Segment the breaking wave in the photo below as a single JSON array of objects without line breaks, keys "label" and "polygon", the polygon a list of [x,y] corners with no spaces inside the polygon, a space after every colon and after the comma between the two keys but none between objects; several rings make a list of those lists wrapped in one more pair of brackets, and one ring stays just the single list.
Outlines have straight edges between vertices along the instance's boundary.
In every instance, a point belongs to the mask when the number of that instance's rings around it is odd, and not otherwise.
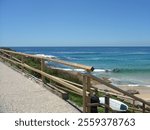
[{"label": "breaking wave", "polygon": [[34,54],[37,56],[48,58],[58,58],[55,56],[51,55],[39,54]]}]

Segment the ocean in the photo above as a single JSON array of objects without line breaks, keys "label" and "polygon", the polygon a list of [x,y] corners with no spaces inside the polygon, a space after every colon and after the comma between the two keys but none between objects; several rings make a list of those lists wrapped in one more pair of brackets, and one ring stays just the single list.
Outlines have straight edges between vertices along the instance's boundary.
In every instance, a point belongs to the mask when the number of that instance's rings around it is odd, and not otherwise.
[{"label": "ocean", "polygon": [[[32,54],[40,54],[46,55],[51,57],[55,57],[66,61],[74,62],[91,66],[93,66],[95,69],[93,73],[95,75],[98,77],[106,77],[110,79],[113,83],[114,84],[134,86],[145,86],[150,87],[150,47],[10,47],[13,49],[19,52],[27,53]],[[58,66],[65,70],[67,68],[64,66]],[[55,64],[49,63],[49,65],[53,65]]]}]

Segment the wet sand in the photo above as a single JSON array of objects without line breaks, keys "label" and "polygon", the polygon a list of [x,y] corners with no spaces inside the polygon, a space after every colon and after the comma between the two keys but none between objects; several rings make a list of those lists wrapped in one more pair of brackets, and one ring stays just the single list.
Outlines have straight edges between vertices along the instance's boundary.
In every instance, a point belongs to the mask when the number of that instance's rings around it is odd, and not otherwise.
[{"label": "wet sand", "polygon": [[[138,86],[134,86],[120,85],[121,86],[117,85],[119,86],[115,86],[118,87],[126,91],[129,90],[135,90],[139,92],[139,94],[135,94],[135,96],[136,96],[143,99],[147,101],[150,101],[150,87]],[[116,91],[104,85],[100,84],[95,84],[94,86],[97,88],[105,90],[108,90],[116,92]]]}]

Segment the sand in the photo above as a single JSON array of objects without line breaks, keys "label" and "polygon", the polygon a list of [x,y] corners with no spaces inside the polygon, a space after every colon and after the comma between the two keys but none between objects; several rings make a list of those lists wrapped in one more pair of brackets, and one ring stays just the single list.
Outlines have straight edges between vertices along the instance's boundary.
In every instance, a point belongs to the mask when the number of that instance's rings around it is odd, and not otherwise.
[{"label": "sand", "polygon": [[[147,101],[150,101],[150,87],[138,86],[131,86],[123,85],[119,86],[120,85],[116,86],[126,91],[129,90],[135,90],[139,92],[139,94],[135,94],[135,96],[136,96],[143,99]],[[116,93],[116,91],[112,89],[107,87],[107,86],[100,84],[97,84],[93,85],[97,88],[106,90],[105,89],[112,91],[115,91]]]}]

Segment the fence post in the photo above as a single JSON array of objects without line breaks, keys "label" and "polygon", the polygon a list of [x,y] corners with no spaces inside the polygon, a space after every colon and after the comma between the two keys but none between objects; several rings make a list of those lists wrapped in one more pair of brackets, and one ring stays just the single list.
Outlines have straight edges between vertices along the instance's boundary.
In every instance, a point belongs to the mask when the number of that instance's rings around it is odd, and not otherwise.
[{"label": "fence post", "polygon": [[[24,56],[21,56],[21,63],[24,64]],[[22,72],[24,72],[24,67],[22,65],[21,70],[22,68]]]},{"label": "fence post", "polygon": [[[2,56],[5,57],[5,55],[6,54],[2,53]],[[3,57],[4,64],[6,61]]]},{"label": "fence post", "polygon": [[[12,59],[12,55],[13,54],[9,53],[10,57],[10,59]],[[10,62],[11,67],[12,66],[12,62]]]},{"label": "fence post", "polygon": [[[91,111],[91,106],[87,105],[90,103],[91,103],[91,92],[90,85],[91,87],[90,83],[91,85],[90,77],[86,74],[84,74],[83,77],[83,112],[87,112],[90,113]],[[89,93],[87,96],[86,92],[90,92]]]},{"label": "fence post", "polygon": [[86,101],[87,103],[86,98],[86,89],[87,79],[85,75],[83,75],[83,111],[84,113],[87,112],[87,106]]},{"label": "fence post", "polygon": [[[90,90],[91,86],[91,80],[89,76],[87,76],[87,90],[89,93],[87,97],[87,104],[91,103],[91,88]],[[87,112],[90,113],[91,111],[91,106],[87,105]]]},{"label": "fence post", "polygon": [[[44,59],[41,58],[41,71],[44,71]],[[42,74],[41,77],[44,84],[45,82],[45,78]]]},{"label": "fence post", "polygon": [[135,112],[134,107],[135,109],[135,100],[133,100],[133,112],[132,110],[133,114]]},{"label": "fence post", "polygon": [[145,113],[145,103],[143,103],[143,113]]},{"label": "fence post", "polygon": [[109,96],[110,95],[106,94],[105,99],[105,105],[106,103],[105,109],[105,113],[109,113],[109,108],[106,106],[109,106]]}]

